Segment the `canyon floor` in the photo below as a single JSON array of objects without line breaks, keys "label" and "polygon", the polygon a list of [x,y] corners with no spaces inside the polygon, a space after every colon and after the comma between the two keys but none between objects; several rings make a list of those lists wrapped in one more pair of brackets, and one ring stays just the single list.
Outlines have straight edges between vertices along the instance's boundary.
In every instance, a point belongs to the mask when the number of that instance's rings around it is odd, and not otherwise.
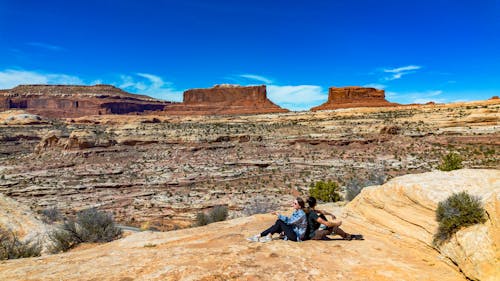
[{"label": "canyon floor", "polygon": [[0,192],[39,212],[55,207],[69,217],[81,209],[96,207],[113,213],[119,223],[132,226],[147,226],[154,229],[167,230],[189,227],[193,224],[197,213],[208,210],[216,205],[227,205],[231,219],[254,213],[260,209],[273,209],[287,205],[293,196],[307,195],[310,184],[320,180],[338,181],[345,193],[369,185],[380,184],[396,176],[435,170],[443,156],[452,151],[460,154],[465,168],[499,168],[500,120],[500,99],[486,101],[438,105],[343,109],[328,111],[231,116],[191,116],[111,115],[93,116],[69,119],[31,119],[21,112],[5,112],[0,115]]}]

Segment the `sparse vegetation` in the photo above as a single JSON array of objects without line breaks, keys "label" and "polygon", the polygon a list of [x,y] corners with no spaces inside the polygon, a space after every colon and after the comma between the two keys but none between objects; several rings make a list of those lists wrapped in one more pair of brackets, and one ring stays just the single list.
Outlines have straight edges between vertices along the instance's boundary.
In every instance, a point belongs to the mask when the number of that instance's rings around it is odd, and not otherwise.
[{"label": "sparse vegetation", "polygon": [[222,205],[218,205],[214,207],[206,214],[203,212],[198,213],[196,217],[196,224],[197,226],[201,226],[209,224],[214,222],[223,221],[227,219],[228,215],[228,210],[227,206]]},{"label": "sparse vegetation", "polygon": [[463,159],[460,155],[456,153],[450,152],[442,158],[441,163],[438,167],[439,170],[444,171],[450,171],[460,169],[462,168],[462,163]]},{"label": "sparse vegetation", "polygon": [[472,196],[465,192],[450,195],[446,200],[439,202],[436,212],[436,219],[439,224],[438,230],[434,237],[434,241],[433,242],[435,246],[439,246],[448,239],[461,228],[484,222],[486,221],[484,208],[483,208],[479,197]]},{"label": "sparse vegetation", "polygon": [[319,181],[315,183],[316,184],[311,183],[309,191],[310,195],[313,196],[319,200],[325,202],[336,202],[341,200],[342,198],[340,194],[340,188],[338,184],[338,183],[328,180],[327,182],[323,181]]},{"label": "sparse vegetation", "polygon": [[51,207],[43,210],[40,212],[42,215],[42,221],[48,224],[51,224],[57,221],[61,220],[61,218],[62,218],[59,210],[55,207]]},{"label": "sparse vegetation", "polygon": [[28,240],[24,241],[20,240],[16,233],[10,230],[0,227],[0,260],[22,258],[40,256],[42,248],[41,241]]},{"label": "sparse vegetation", "polygon": [[80,243],[87,242],[109,242],[120,237],[123,231],[115,225],[113,218],[110,214],[98,210],[94,208],[89,208],[78,213],[76,221],[71,220],[67,220],[49,235],[49,236],[53,242],[52,253],[63,252],[68,250]]}]

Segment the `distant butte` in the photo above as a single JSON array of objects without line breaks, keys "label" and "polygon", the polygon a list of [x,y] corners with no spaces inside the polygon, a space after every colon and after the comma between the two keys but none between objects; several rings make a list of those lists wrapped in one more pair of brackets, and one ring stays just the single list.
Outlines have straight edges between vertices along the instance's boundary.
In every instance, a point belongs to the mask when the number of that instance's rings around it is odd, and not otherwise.
[{"label": "distant butte", "polygon": [[10,89],[4,90],[0,90],[0,111],[15,109],[21,109],[31,113],[41,115],[46,117],[61,118],[78,117],[90,115],[138,113],[146,111],[163,110],[170,102],[161,101],[147,96],[132,94],[110,85],[81,86],[79,85],[21,85]]},{"label": "distant butte", "polygon": [[396,106],[400,104],[388,102],[385,98],[385,94],[384,90],[374,89],[376,88],[358,87],[341,87],[340,88],[334,87],[329,88],[329,93],[327,102],[319,106],[311,108],[311,111],[325,110],[329,110],[342,108],[365,107],[379,107]]},{"label": "distant butte", "polygon": [[279,107],[268,99],[265,85],[257,86],[243,86],[222,84],[224,85],[217,85],[211,88],[201,89],[191,89],[184,92],[183,97],[183,103],[179,103],[170,105],[165,109],[164,114],[171,115],[204,115],[227,114],[251,114],[288,112],[288,110]]}]

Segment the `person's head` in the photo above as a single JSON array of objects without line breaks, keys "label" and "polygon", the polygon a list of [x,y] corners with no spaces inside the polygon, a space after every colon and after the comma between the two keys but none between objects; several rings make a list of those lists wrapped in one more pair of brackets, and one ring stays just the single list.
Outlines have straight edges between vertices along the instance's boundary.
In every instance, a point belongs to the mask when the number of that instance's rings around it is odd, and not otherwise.
[{"label": "person's head", "polygon": [[312,208],[314,208],[316,206],[317,202],[315,197],[310,196],[310,197],[307,198],[307,202],[309,207]]},{"label": "person's head", "polygon": [[293,201],[293,205],[294,209],[298,210],[299,209],[303,209],[305,207],[305,203],[302,198],[298,197]]}]

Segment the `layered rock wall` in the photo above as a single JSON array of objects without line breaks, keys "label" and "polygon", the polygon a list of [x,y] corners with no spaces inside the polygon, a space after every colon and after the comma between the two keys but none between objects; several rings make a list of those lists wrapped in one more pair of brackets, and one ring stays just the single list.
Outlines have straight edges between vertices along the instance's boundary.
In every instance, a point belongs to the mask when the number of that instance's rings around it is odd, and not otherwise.
[{"label": "layered rock wall", "polygon": [[192,89],[185,91],[183,96],[184,102],[180,104],[175,104],[168,107],[165,112],[167,114],[184,115],[237,114],[249,114],[270,113],[287,112],[288,110],[281,108],[267,99],[266,86],[247,86],[249,87],[230,85],[217,85],[212,88],[206,89]]},{"label": "layered rock wall", "polygon": [[61,118],[78,117],[89,115],[112,114],[123,114],[148,111],[162,110],[170,103],[161,101],[145,96],[131,94],[109,85],[82,86],[64,85],[21,85],[9,90],[4,90],[0,91],[0,111],[12,109],[21,109],[31,113],[49,117]]},{"label": "layered rock wall", "polygon": [[385,94],[384,90],[379,90],[374,88],[358,87],[343,87],[339,88],[335,87],[331,87],[329,90],[329,94],[327,102],[319,106],[311,108],[312,111],[323,110],[327,110],[343,108],[364,107],[378,107],[395,106],[399,104],[397,104],[388,102],[385,98]]}]

